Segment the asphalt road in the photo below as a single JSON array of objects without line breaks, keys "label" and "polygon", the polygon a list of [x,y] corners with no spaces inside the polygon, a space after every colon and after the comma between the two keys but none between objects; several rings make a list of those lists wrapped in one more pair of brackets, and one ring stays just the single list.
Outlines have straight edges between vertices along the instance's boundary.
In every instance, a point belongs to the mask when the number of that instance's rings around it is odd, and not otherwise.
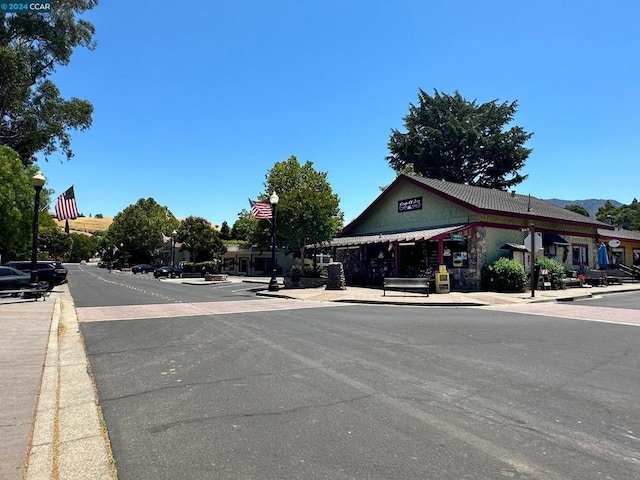
[{"label": "asphalt road", "polygon": [[[112,320],[80,323],[97,386],[120,480],[199,479],[635,479],[640,478],[640,417],[636,403],[640,395],[640,328],[580,319],[580,308],[606,307],[607,298],[574,305],[575,318],[553,316],[553,307],[540,316],[485,308],[426,308],[379,306],[284,305],[281,300],[260,299],[237,286],[190,287],[123,275],[115,281],[88,267],[70,273],[70,288],[80,315],[94,306],[114,305]],[[145,318],[147,305],[177,303],[186,308],[197,302],[248,305],[232,314],[210,309],[201,315]],[[118,305],[140,305],[140,316],[117,320]],[[627,308],[640,308],[638,300],[628,296],[613,302],[622,316]]]},{"label": "asphalt road", "polygon": [[168,282],[154,278],[152,273],[139,274],[123,273],[115,270],[111,272],[93,265],[69,265],[69,284],[77,307],[96,306],[141,305],[216,301],[261,300],[251,291],[258,286],[249,284],[224,284],[213,286],[197,286]]}]

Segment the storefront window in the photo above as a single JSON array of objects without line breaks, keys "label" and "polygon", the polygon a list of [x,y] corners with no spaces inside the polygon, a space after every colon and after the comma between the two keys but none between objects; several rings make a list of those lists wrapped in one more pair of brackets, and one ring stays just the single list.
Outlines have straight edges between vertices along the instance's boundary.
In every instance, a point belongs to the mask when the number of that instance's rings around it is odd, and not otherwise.
[{"label": "storefront window", "polygon": [[640,266],[640,249],[635,249],[634,247],[633,252],[633,258],[632,256],[633,265],[638,266]]},{"label": "storefront window", "polygon": [[587,250],[587,245],[581,244],[572,244],[572,263],[577,266],[584,265],[588,265]]},{"label": "storefront window", "polygon": [[611,248],[611,254],[610,263],[613,265],[623,264],[624,262],[625,255],[624,254],[624,248],[622,247],[617,247],[615,248]]},{"label": "storefront window", "polygon": [[443,247],[443,259],[445,266],[453,268],[468,268],[468,258],[467,241],[445,241]]}]

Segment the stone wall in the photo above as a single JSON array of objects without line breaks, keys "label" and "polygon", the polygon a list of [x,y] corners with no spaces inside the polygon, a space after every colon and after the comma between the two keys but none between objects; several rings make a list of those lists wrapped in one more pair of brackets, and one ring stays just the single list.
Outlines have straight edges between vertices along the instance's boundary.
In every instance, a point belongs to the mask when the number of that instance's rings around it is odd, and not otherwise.
[{"label": "stone wall", "polygon": [[346,282],[343,265],[339,262],[335,262],[329,264],[327,268],[328,277],[326,287],[327,290],[342,290],[346,289]]},{"label": "stone wall", "polygon": [[484,227],[475,227],[467,237],[468,255],[468,268],[449,268],[449,272],[451,276],[451,289],[459,291],[474,291],[481,290],[481,273],[486,257],[486,231]]}]

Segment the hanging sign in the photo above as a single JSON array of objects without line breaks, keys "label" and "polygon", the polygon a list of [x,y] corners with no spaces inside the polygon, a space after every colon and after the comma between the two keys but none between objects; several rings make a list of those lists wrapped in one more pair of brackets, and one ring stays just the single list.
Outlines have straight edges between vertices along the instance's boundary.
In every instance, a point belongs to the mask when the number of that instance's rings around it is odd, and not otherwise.
[{"label": "hanging sign", "polygon": [[398,212],[412,211],[422,209],[422,197],[414,197],[416,198],[406,199],[398,201]]},{"label": "hanging sign", "polygon": [[450,234],[450,240],[453,241],[464,241],[465,239],[464,235],[460,234],[452,234],[454,233]]},{"label": "hanging sign", "polygon": [[608,243],[610,247],[615,248],[619,247],[620,245],[620,241],[617,239],[610,239]]}]

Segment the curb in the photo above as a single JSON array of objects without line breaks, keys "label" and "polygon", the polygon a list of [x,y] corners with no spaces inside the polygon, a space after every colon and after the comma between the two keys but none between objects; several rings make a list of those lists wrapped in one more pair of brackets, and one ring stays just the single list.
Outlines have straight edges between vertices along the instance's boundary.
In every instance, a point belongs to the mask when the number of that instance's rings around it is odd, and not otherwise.
[{"label": "curb", "polygon": [[[460,302],[456,303],[448,302],[431,302],[427,303],[423,302],[406,301],[380,300],[354,299],[330,299],[325,301],[336,303],[371,304],[387,305],[410,306],[435,307],[452,307],[487,306],[487,303],[479,302]],[[303,299],[285,294],[279,293],[264,293],[258,290],[255,295],[264,297],[281,298],[294,300],[313,301],[319,301],[314,299]]]},{"label": "curb", "polygon": [[391,301],[365,300],[348,299],[334,299],[329,302],[342,303],[369,304],[391,305],[406,306],[437,307],[460,307],[483,306],[487,306],[490,304],[479,302],[458,302],[454,303],[450,302],[428,302],[430,303],[406,301],[407,302]]},{"label": "curb", "polygon": [[39,391],[32,435],[23,476],[23,480],[37,480],[45,478],[95,480],[115,480],[117,475],[100,408],[90,369],[72,298],[67,287],[56,297],[42,379]]}]

